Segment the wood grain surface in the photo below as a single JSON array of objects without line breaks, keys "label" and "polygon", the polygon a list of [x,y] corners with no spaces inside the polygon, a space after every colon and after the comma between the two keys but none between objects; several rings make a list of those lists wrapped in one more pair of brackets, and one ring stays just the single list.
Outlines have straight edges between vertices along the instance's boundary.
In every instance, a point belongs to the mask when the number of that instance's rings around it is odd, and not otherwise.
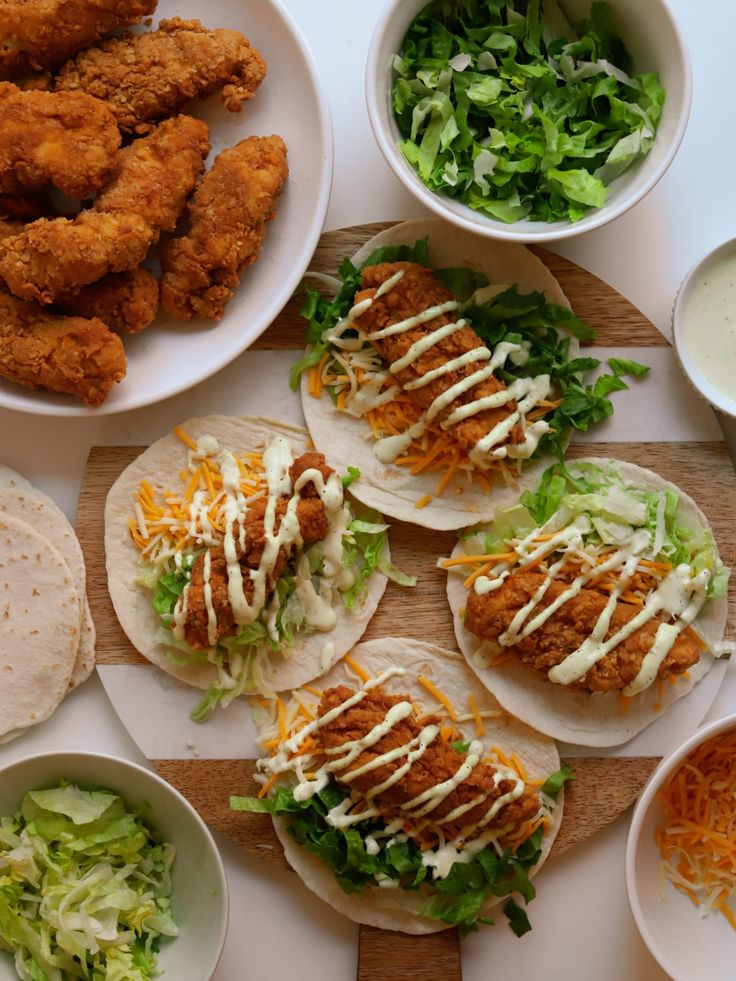
[{"label": "wood grain surface", "polygon": [[[736,481],[725,443],[624,443],[572,445],[569,456],[609,456],[653,468],[695,498],[711,522],[725,562],[736,566],[736,542],[731,530],[736,504]],[[368,628],[365,639],[394,635],[426,639],[454,649],[455,640],[445,594],[445,576],[435,567],[438,556],[449,554],[456,539],[455,533],[439,533],[401,523],[393,523],[390,536],[393,559],[403,569],[418,576],[408,605],[399,587],[390,582],[383,601]],[[250,853],[283,867],[286,860],[266,815],[238,814],[228,809],[229,796],[254,794],[253,760],[152,760],[161,774],[190,800],[207,822]],[[107,592],[103,542],[103,511],[107,491],[120,472],[142,451],[143,447],[94,447],[90,453],[79,500],[77,529],[87,564],[89,598],[96,626],[99,664],[149,664],[130,645],[116,618]],[[654,758],[590,757],[571,760],[577,779],[566,795],[564,820],[551,857],[583,842],[621,814],[635,800],[658,760]],[[667,339],[629,302],[604,282],[562,257],[536,247],[532,250],[552,269],[577,314],[597,330],[596,346],[667,347]],[[358,981],[461,979],[460,953],[455,929],[420,938],[361,926]],[[352,255],[370,236],[394,223],[357,226],[324,234],[309,268],[333,274],[344,255]],[[292,299],[254,347],[262,349],[299,349],[303,343],[303,322],[298,314],[301,299]],[[736,616],[732,584],[728,631],[733,632]]]}]

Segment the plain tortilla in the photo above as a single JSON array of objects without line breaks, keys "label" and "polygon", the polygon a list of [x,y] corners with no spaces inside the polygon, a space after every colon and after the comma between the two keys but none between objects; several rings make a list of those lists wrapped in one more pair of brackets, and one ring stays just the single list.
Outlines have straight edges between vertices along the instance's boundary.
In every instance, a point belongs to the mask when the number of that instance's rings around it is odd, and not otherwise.
[{"label": "plain tortilla", "polygon": [[[679,677],[676,683],[663,686],[653,685],[629,701],[626,714],[622,714],[619,692],[593,694],[552,683],[544,676],[514,658],[494,668],[486,666],[488,658],[504,650],[497,644],[481,640],[465,629],[460,613],[468,599],[460,575],[448,574],[447,595],[452,611],[458,644],[468,663],[482,682],[507,710],[534,727],[556,739],[584,746],[599,747],[619,745],[628,741],[661,716],[663,710],[687,694],[711,667],[715,659],[710,652],[702,654],[700,660],[688,673],[689,678]],[[600,458],[589,458],[568,463],[568,468],[573,472],[582,462],[608,467],[613,463],[627,482],[656,491],[672,488],[680,495],[678,514],[681,523],[692,528],[709,529],[707,518],[690,497],[654,472],[631,463]],[[694,624],[711,649],[723,640],[727,614],[727,598],[709,601]],[[452,555],[462,554],[463,543],[459,542]]]},{"label": "plain tortilla", "polygon": [[[474,693],[479,710],[499,709],[498,703],[492,695],[481,689],[459,654],[436,646],[409,639],[383,638],[358,645],[351,653],[351,657],[374,678],[395,663],[407,671],[405,676],[390,679],[382,688],[396,694],[405,694],[428,710],[437,709],[437,704],[415,680],[420,674],[432,680],[458,709],[458,714],[466,711],[468,691]],[[297,844],[288,833],[288,818],[274,818],[275,828],[288,861],[308,888],[331,906],[354,921],[385,929],[415,934],[426,934],[448,929],[447,924],[419,916],[419,910],[428,898],[425,890],[411,891],[365,887],[360,893],[348,894],[341,889],[331,869],[322,864],[318,858]],[[519,756],[532,780],[543,780],[559,769],[560,761],[555,743],[504,712],[500,718],[483,720],[487,731],[483,739],[485,747],[498,746]],[[564,798],[561,791],[555,805],[551,830],[544,836],[541,859],[530,874],[535,875],[544,863],[561,824]],[[343,661],[318,681],[321,690],[341,684],[355,687],[356,679]],[[457,723],[467,740],[475,739],[475,722]],[[305,704],[316,701],[312,694],[305,690],[299,693]],[[494,896],[484,908],[484,914],[502,899]]]},{"label": "plain tortilla", "polygon": [[68,566],[74,581],[80,604],[79,624],[80,638],[78,653],[70,681],[70,687],[75,688],[89,677],[95,663],[95,630],[86,596],[86,575],[84,561],[77,537],[65,516],[51,498],[31,486],[26,488],[21,483],[4,485],[0,476],[0,513],[17,517],[29,524],[42,535],[57,549]]},{"label": "plain tortilla", "polygon": [[[308,375],[305,371],[301,381],[302,408],[315,445],[324,452],[329,464],[343,473],[349,465],[360,468],[361,480],[354,485],[354,496],[365,504],[393,517],[436,530],[458,529],[491,518],[496,509],[510,506],[518,497],[520,485],[496,486],[488,494],[478,487],[466,486],[460,495],[448,492],[418,510],[414,504],[424,496],[433,495],[439,478],[437,474],[411,475],[407,468],[384,464],[375,456],[366,421],[336,410],[327,392],[318,400],[308,393]],[[356,266],[365,261],[374,250],[385,245],[412,244],[424,237],[429,238],[429,266],[434,269],[464,266],[484,272],[491,283],[507,286],[517,283],[521,292],[541,291],[551,303],[569,308],[570,304],[549,269],[524,246],[481,238],[434,217],[401,223],[371,238],[352,259]],[[547,457],[524,466],[524,476],[536,480],[552,460]],[[570,358],[577,357],[579,342],[570,337]]]},{"label": "plain tortilla", "polygon": [[66,694],[79,647],[79,600],[70,570],[57,549],[27,523],[15,517],[3,514],[0,518],[0,642],[0,705],[0,737],[17,732],[48,718]]},{"label": "plain tortilla", "polygon": [[[169,655],[172,649],[156,641],[162,623],[152,607],[150,591],[135,582],[140,568],[139,551],[131,539],[128,524],[133,511],[134,498],[142,480],[147,480],[156,493],[163,493],[178,481],[179,472],[187,466],[187,447],[171,432],[153,444],[125,469],[108,494],[105,511],[105,549],[109,592],[120,623],[134,647],[146,658],[166,672],[195,687],[207,690],[217,679],[217,669],[211,664],[178,665]],[[370,577],[364,599],[350,611],[339,605],[337,626],[331,631],[300,635],[285,655],[271,653],[269,681],[277,692],[309,682],[337,662],[362,635],[379,602],[387,583],[386,576],[376,572]],[[215,437],[222,446],[233,450],[252,451],[262,448],[278,436],[287,437],[296,455],[308,450],[308,434],[303,429],[265,418],[212,416],[187,420],[180,426],[195,440],[207,434]]]},{"label": "plain tortilla", "polygon": [[16,471],[4,464],[0,464],[0,487],[4,487],[8,486],[13,488],[30,489],[32,486],[29,481]]}]

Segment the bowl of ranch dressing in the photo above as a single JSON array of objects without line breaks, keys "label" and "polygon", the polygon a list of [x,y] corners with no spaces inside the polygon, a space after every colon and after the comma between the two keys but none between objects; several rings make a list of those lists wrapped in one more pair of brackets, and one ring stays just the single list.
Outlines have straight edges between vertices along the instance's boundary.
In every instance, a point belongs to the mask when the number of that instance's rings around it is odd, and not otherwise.
[{"label": "bowl of ranch dressing", "polygon": [[736,417],[736,237],[724,243],[707,255],[691,269],[681,286],[675,302],[673,314],[673,331],[675,348],[682,368],[692,385],[713,407],[730,416]]}]

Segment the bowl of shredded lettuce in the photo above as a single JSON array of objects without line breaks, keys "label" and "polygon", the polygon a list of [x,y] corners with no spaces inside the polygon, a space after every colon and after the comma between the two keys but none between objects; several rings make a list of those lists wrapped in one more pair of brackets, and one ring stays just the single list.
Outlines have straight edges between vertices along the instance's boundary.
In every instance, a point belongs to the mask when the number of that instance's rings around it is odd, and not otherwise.
[{"label": "bowl of shredded lettuce", "polygon": [[21,759],[0,769],[0,980],[20,978],[24,981],[70,981],[81,977],[90,981],[144,981],[156,977],[210,981],[224,946],[228,920],[227,884],[221,860],[209,830],[189,803],[160,777],[138,765],[109,756],[81,753],[58,753]]},{"label": "bowl of shredded lettuce", "polygon": [[570,237],[606,224],[641,200],[667,171],[682,141],[689,117],[692,87],[690,62],[683,36],[665,0],[464,0],[389,0],[374,32],[367,61],[366,94],[369,118],[379,147],[399,179],[425,205],[454,224],[496,239],[541,242]]}]

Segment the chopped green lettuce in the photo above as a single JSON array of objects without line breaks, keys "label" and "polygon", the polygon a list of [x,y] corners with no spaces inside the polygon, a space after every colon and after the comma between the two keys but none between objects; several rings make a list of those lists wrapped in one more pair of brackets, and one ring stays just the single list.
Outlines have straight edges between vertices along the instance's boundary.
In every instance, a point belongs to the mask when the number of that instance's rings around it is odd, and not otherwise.
[{"label": "chopped green lettuce", "polygon": [[[542,835],[541,827],[513,852],[507,849],[501,855],[489,846],[476,853],[469,862],[454,862],[446,878],[433,879],[431,868],[423,862],[423,853],[411,839],[395,839],[389,848],[380,848],[377,854],[370,854],[365,845],[366,836],[380,836],[386,827],[382,821],[369,820],[345,829],[334,828],[327,821],[327,813],[344,799],[346,791],[333,782],[306,801],[295,801],[292,789],[277,785],[273,797],[263,799],[230,797],[230,807],[236,811],[288,816],[290,836],[332,870],[341,888],[348,893],[358,892],[366,885],[376,885],[385,880],[392,880],[405,890],[416,891],[421,887],[426,898],[420,915],[459,927],[462,934],[477,929],[477,924],[493,922],[480,915],[489,898],[518,895],[528,902],[534,898],[535,890],[528,873],[540,858]],[[515,903],[510,909],[509,922],[518,936],[522,918]]]},{"label": "chopped green lettuce", "polygon": [[447,195],[503,222],[578,220],[591,209],[605,205],[609,184],[651,151],[665,96],[656,74],[631,75],[628,52],[611,28],[609,4],[594,0],[587,21],[575,26],[568,23],[555,0],[433,0],[413,19],[394,62],[393,109],[401,137],[398,147],[429,189]]},{"label": "chopped green lettuce", "polygon": [[157,954],[162,936],[175,937],[179,933],[171,915],[171,868],[174,857],[173,845],[161,843],[136,812],[128,812],[121,798],[108,790],[86,790],[64,782],[58,787],[26,793],[18,813],[0,818],[0,948],[13,954],[18,977],[35,981],[63,981],[74,978],[114,981],[141,981],[158,976]]},{"label": "chopped green lettuce", "polygon": [[[649,371],[648,366],[622,359],[610,359],[611,372],[588,384],[583,381],[583,373],[598,368],[601,361],[592,357],[569,357],[570,336],[586,343],[595,339],[595,331],[568,308],[548,302],[542,292],[521,293],[516,285],[489,289],[485,275],[465,267],[440,269],[433,272],[463,305],[463,316],[490,349],[502,341],[519,343],[528,348],[528,356],[520,364],[511,359],[495,374],[508,385],[520,377],[549,374],[559,391],[560,405],[545,416],[552,429],[542,437],[532,460],[548,453],[562,461],[570,430],[584,431],[613,414],[612,392],[629,388],[622,375],[642,377]],[[308,323],[305,338],[310,350],[292,367],[291,385],[296,390],[302,372],[319,363],[332,348],[325,335],[348,314],[360,282],[360,270],[377,262],[389,261],[394,253],[407,260],[427,263],[428,241],[422,238],[412,246],[387,247],[377,250],[357,269],[349,259],[344,259],[339,271],[341,286],[333,299],[329,300],[314,288],[306,287],[307,297],[301,312]]]},{"label": "chopped green lettuce", "polygon": [[[182,571],[165,572],[154,581],[146,571],[143,581],[153,593],[152,606],[162,622],[157,640],[167,647],[169,659],[181,666],[212,663],[218,676],[191,713],[193,721],[204,722],[217,706],[224,708],[244,693],[270,690],[262,657],[272,651],[288,654],[298,632],[312,632],[296,589],[296,575],[319,575],[324,561],[321,543],[317,542],[305,549],[300,560],[290,560],[276,584],[273,610],[269,603],[258,619],[245,626],[234,636],[224,638],[210,651],[196,650],[172,634],[173,613],[177,602],[190,578],[195,556],[189,554],[182,562]],[[353,573],[353,583],[340,593],[343,604],[350,611],[364,598],[370,576],[377,571],[404,587],[415,586],[416,580],[395,567],[388,557],[387,532],[389,526],[381,521],[377,512],[363,511],[361,517],[352,520],[343,538],[343,565]],[[356,468],[349,468],[348,482],[357,476]],[[305,563],[297,569],[296,562]]]},{"label": "chopped green lettuce", "polygon": [[636,528],[645,528],[651,533],[653,545],[651,559],[668,562],[673,566],[689,564],[695,573],[707,569],[711,574],[706,595],[710,598],[726,596],[729,572],[721,563],[710,530],[691,523],[682,523],[679,514],[679,494],[675,488],[667,487],[659,491],[625,482],[613,465],[605,469],[597,465],[576,463],[568,467],[557,463],[545,471],[536,490],[523,492],[521,502],[540,527],[559,511],[565,517],[584,514],[591,518],[591,530],[586,538],[596,543],[615,544],[628,540]]}]

